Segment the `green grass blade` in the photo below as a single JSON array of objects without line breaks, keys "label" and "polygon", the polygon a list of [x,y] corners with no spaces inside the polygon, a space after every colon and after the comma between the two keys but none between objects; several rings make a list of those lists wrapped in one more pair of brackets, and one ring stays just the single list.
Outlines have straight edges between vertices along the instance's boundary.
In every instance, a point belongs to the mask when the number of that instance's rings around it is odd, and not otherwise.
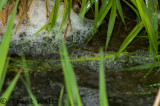
[{"label": "green grass blade", "polygon": [[[134,66],[126,68],[124,68],[117,71],[130,71],[141,70],[145,70],[150,69],[153,65],[153,63],[145,63],[147,64],[137,65],[139,66]],[[158,67],[159,65],[159,63],[157,61],[154,65],[154,67]],[[116,70],[112,70],[110,71],[114,71]]]},{"label": "green grass blade", "polygon": [[98,0],[95,0],[95,20],[97,20],[98,16]]},{"label": "green grass blade", "polygon": [[[68,17],[69,13],[70,15],[71,5],[70,7],[71,3],[69,3],[68,0],[64,0],[64,9],[63,16],[60,28],[58,34],[56,36],[55,43],[57,40],[58,39],[63,27],[67,21]],[[69,5],[68,7],[68,2],[69,4]],[[70,2],[71,2],[71,1],[70,0]]]},{"label": "green grass blade", "polygon": [[99,26],[102,22],[105,17],[109,11],[112,5],[112,1],[109,1],[109,3],[105,5],[103,6],[105,7],[100,6],[102,7],[100,8],[97,20],[95,20],[94,24],[90,30],[90,31],[87,38],[86,38],[84,42],[87,43],[92,39],[93,35],[96,31]]},{"label": "green grass blade", "polygon": [[[1,98],[4,98],[8,101],[11,94],[19,78],[21,72],[18,72],[17,74],[10,84],[6,91],[2,94]],[[0,103],[0,106],[5,106],[7,104],[4,104]]]},{"label": "green grass blade", "polygon": [[37,35],[39,33],[43,30],[47,28],[49,26],[49,22],[47,22],[44,26],[35,33],[31,36],[33,36]]},{"label": "green grass blade", "polygon": [[100,86],[99,90],[99,94],[100,94],[99,98],[100,102],[100,106],[109,106],[108,103],[107,95],[106,88],[105,72],[104,65],[104,60],[103,55],[104,57],[102,50],[100,52],[101,56],[100,63],[99,78],[99,88]]},{"label": "green grass blade", "polygon": [[157,38],[156,31],[153,24],[152,23],[151,18],[150,20],[151,14],[147,8],[143,0],[136,0],[137,6],[139,12],[145,28],[149,36],[150,45],[151,45],[156,56],[157,54],[158,56],[158,47]]},{"label": "green grass blade", "polygon": [[31,84],[29,72],[29,68],[27,67],[27,63],[25,58],[23,54],[21,58],[22,58],[22,64],[24,71],[25,79],[29,87]]},{"label": "green grass blade", "polygon": [[102,22],[109,11],[112,5],[113,1],[109,1],[108,3],[108,0],[107,0],[106,4],[102,5],[99,11],[99,13],[97,23],[98,28],[99,26]]},{"label": "green grass blade", "polygon": [[62,86],[59,98],[58,102],[58,106],[62,106],[62,101],[64,90],[64,86]]},{"label": "green grass blade", "polygon": [[8,0],[0,0],[0,10],[2,10],[2,8],[6,2]]},{"label": "green grass blade", "polygon": [[26,81],[21,77],[21,79],[26,88],[29,95],[33,101],[33,104],[36,106],[42,106],[40,105],[39,105],[37,100],[36,99],[36,98],[33,94],[30,87]]},{"label": "green grass blade", "polygon": [[[94,0],[88,0],[89,1],[86,0],[82,0],[82,6],[80,12],[80,16],[83,23],[83,19],[86,13],[91,7],[94,3],[96,1]],[[85,2],[87,1],[87,3]]]},{"label": "green grass blade", "polygon": [[122,51],[126,48],[137,35],[142,29],[144,27],[142,22],[138,24],[135,26],[135,27],[130,33],[127,37],[122,44],[120,48],[116,54],[114,58],[117,58]]},{"label": "green grass blade", "polygon": [[156,58],[155,58],[149,70],[144,76],[145,77],[146,77],[151,73],[155,66],[156,62]]},{"label": "green grass blade", "polygon": [[155,0],[150,1],[152,0],[148,0],[148,4],[147,7],[149,8],[146,8],[150,11],[151,15],[151,19],[153,23],[156,33],[157,35],[158,33],[158,2],[159,1]]},{"label": "green grass blade", "polygon": [[71,105],[72,106],[79,105],[77,106],[82,106],[81,100],[78,90],[78,88],[75,76],[72,65],[71,65],[68,53],[65,45],[64,40],[62,40],[62,44],[60,46],[60,51],[62,66],[64,74],[66,88],[67,92]]},{"label": "green grass blade", "polygon": [[1,82],[2,73],[3,75],[3,70],[5,66],[7,56],[10,42],[11,38],[12,30],[14,22],[15,17],[18,4],[19,0],[17,0],[16,3],[16,5],[15,6],[12,14],[8,24],[7,27],[6,31],[3,37],[0,47],[0,67],[1,65],[0,70],[0,80]]},{"label": "green grass blade", "polygon": [[112,34],[115,22],[116,16],[116,9],[117,11],[116,4],[116,0],[113,0],[111,12],[109,22],[107,34],[106,45],[105,52],[107,50],[110,39],[110,38]]},{"label": "green grass blade", "polygon": [[58,14],[59,6],[60,0],[56,0],[52,10],[52,13],[51,14],[49,23],[51,23],[51,25],[49,27],[49,32],[51,29],[52,28],[55,26]]},{"label": "green grass blade", "polygon": [[[101,16],[103,13],[105,9],[108,4],[109,2],[110,4],[110,0],[103,0],[103,2],[100,8],[99,12],[99,16]],[[111,1],[111,3],[112,3],[112,2]]]},{"label": "green grass blade", "polygon": [[[134,9],[136,8],[134,7],[129,3],[125,0],[123,0],[134,12],[136,15],[138,19],[138,23],[139,22],[141,21],[140,16],[137,10],[138,9]],[[136,2],[135,2],[132,0],[131,0],[134,5],[136,6]]]},{"label": "green grass blade", "polygon": [[33,94],[31,90],[31,85],[29,73],[29,69],[27,65],[26,60],[23,54],[22,56],[22,67],[23,65],[25,79],[21,77],[21,79],[26,88],[29,95],[32,99],[33,100],[33,104],[36,106],[40,106],[37,101],[35,96]]},{"label": "green grass blade", "polygon": [[122,20],[122,21],[124,24],[126,26],[123,13],[122,8],[120,1],[121,0],[116,0],[116,4],[118,12]]},{"label": "green grass blade", "polygon": [[6,62],[3,72],[1,81],[0,82],[0,94],[4,83],[4,82],[7,70],[9,62],[9,59],[7,59]]}]

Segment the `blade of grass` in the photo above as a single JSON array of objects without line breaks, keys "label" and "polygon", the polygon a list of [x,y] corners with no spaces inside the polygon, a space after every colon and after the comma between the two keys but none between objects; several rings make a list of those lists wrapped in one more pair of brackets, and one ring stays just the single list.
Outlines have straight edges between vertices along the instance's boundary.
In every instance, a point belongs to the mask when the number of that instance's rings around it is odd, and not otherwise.
[{"label": "blade of grass", "polygon": [[[83,23],[83,19],[86,13],[91,7],[94,3],[96,1],[94,0],[88,0],[89,1],[86,0],[82,0],[82,6],[80,12],[80,16]],[[87,3],[85,2],[87,1]]]},{"label": "blade of grass", "polygon": [[107,95],[106,88],[105,74],[104,70],[105,72],[104,65],[104,60],[103,55],[104,57],[102,49],[100,52],[101,56],[100,63],[99,76],[99,88],[100,86],[99,90],[99,94],[100,94],[99,98],[100,102],[100,106],[109,106],[108,103]]},{"label": "blade of grass", "polygon": [[[21,73],[22,72],[18,72],[17,74],[10,84],[6,91],[2,94],[1,98],[4,98],[8,101],[11,94],[18,80]],[[0,103],[1,106],[5,106],[7,104],[4,104]]]},{"label": "blade of grass", "polygon": [[49,32],[51,29],[52,28],[55,26],[58,14],[59,6],[60,0],[56,0],[54,5],[52,11],[49,22],[50,23],[52,24],[49,26]]},{"label": "blade of grass", "polygon": [[[139,23],[141,21],[140,16],[138,12],[135,8],[136,7],[134,7],[129,3],[125,0],[123,0],[134,12],[136,15]],[[136,2],[135,2],[132,0],[131,0],[134,5],[136,6]]]},{"label": "blade of grass", "polygon": [[29,72],[29,68],[28,68],[26,63],[27,63],[25,58],[23,54],[21,58],[22,60],[22,64],[24,71],[25,79],[28,85],[30,86],[31,85]]},{"label": "blade of grass", "polygon": [[126,26],[123,13],[122,8],[120,1],[121,0],[116,0],[116,4],[118,12],[121,18],[123,23],[124,23],[125,27],[126,27]]},{"label": "blade of grass", "polygon": [[45,29],[49,26],[49,22],[47,22],[44,26],[35,33],[31,36],[34,36],[38,34],[38,33]]},{"label": "blade of grass", "polygon": [[2,10],[2,8],[6,2],[8,0],[0,0],[0,10]]},{"label": "blade of grass", "polygon": [[[125,68],[124,68],[117,71],[131,71],[140,70],[144,70],[148,69],[152,67],[153,63],[147,63],[145,64],[136,66]],[[157,66],[159,65],[157,61],[154,66],[155,67],[159,67]],[[116,71],[114,70],[109,70],[112,71]]]},{"label": "blade of grass", "polygon": [[155,30],[154,26],[151,21],[150,16],[151,18],[151,15],[147,8],[146,7],[146,6],[143,0],[136,0],[137,6],[139,12],[145,28],[149,36],[150,45],[151,45],[156,56],[157,54],[158,56],[158,49],[157,36],[155,32]]},{"label": "blade of grass", "polygon": [[68,17],[69,13],[70,15],[71,7],[71,3],[70,2],[72,1],[64,0],[64,9],[63,16],[60,28],[58,34],[56,35],[55,42],[58,40],[56,39],[58,39],[63,27],[67,21]]},{"label": "blade of grass", "polygon": [[61,90],[58,102],[58,106],[62,106],[62,101],[64,90],[64,85],[63,87],[62,85]]},{"label": "blade of grass", "polygon": [[112,34],[115,22],[116,16],[116,9],[117,11],[116,4],[116,0],[113,0],[111,12],[109,22],[107,33],[106,45],[105,52],[107,50],[110,39],[110,38]]},{"label": "blade of grass", "polygon": [[7,59],[5,65],[3,72],[1,81],[0,82],[0,94],[4,83],[4,82],[7,70],[9,61],[9,59]]},{"label": "blade of grass", "polygon": [[95,0],[95,20],[99,19],[98,18],[98,0]]},{"label": "blade of grass", "polygon": [[142,22],[138,24],[134,27],[134,28],[126,38],[123,42],[119,50],[118,51],[115,55],[114,59],[116,59],[119,55],[131,42],[137,35],[142,29],[144,27]]},{"label": "blade of grass", "polygon": [[60,51],[62,66],[64,74],[66,88],[67,92],[71,105],[72,106],[79,105],[77,106],[82,106],[82,104],[80,96],[78,90],[78,88],[75,76],[72,65],[71,65],[67,50],[63,39],[62,42],[60,46]]},{"label": "blade of grass", "polygon": [[24,71],[25,79],[21,77],[21,79],[26,88],[28,93],[29,93],[29,95],[32,99],[33,100],[33,104],[36,106],[42,106],[40,105],[39,105],[36,98],[33,94],[31,90],[31,86],[29,72],[28,74],[29,70],[27,66],[26,61],[26,60],[23,54],[22,57],[22,64]]},{"label": "blade of grass", "polygon": [[0,82],[1,80],[1,79],[5,65],[8,52],[10,42],[11,38],[12,30],[14,22],[15,17],[18,4],[19,0],[17,0],[16,3],[16,5],[15,6],[12,14],[8,24],[7,27],[6,31],[3,37],[0,47],[0,67],[1,65],[0,70]]},{"label": "blade of grass", "polygon": [[156,58],[155,58],[149,70],[144,76],[145,77],[147,77],[152,71],[153,70],[156,63]]},{"label": "blade of grass", "polygon": [[36,106],[42,106],[40,105],[39,105],[37,100],[35,96],[33,94],[30,87],[26,81],[21,77],[21,79],[26,88],[29,95],[33,101],[33,104]]},{"label": "blade of grass", "polygon": [[105,17],[109,11],[112,5],[112,1],[109,1],[109,4],[107,1],[106,5],[104,2],[105,5],[102,5],[99,11],[98,17],[97,20],[95,20],[94,24],[90,30],[88,36],[85,40],[84,42],[87,43],[92,39],[93,35],[96,31],[99,26],[102,22]]}]

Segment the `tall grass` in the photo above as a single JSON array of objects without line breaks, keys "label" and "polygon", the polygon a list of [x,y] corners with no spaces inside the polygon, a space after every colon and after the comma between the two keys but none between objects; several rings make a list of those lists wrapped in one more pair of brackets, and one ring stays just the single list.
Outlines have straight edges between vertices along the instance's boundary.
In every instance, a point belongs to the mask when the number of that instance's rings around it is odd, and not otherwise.
[{"label": "tall grass", "polygon": [[[113,57],[113,55],[115,60],[121,53],[123,56],[123,52],[126,48],[140,32],[143,29],[145,29],[148,35],[149,43],[149,48],[150,52],[154,55],[155,60],[152,64],[148,64],[148,68],[149,66],[151,67],[149,71],[146,75],[147,76],[152,70],[158,64],[157,59],[159,60],[158,51],[158,39],[157,35],[158,31],[158,5],[156,0],[147,0],[150,2],[147,4],[143,1],[145,0],[130,0],[130,3],[126,0],[103,0],[103,1],[100,7],[99,2],[101,1],[95,0],[82,0],[82,4],[81,9],[79,14],[83,21],[84,17],[87,12],[93,5],[95,6],[94,15],[95,16],[94,23],[87,38],[86,37],[85,42],[88,43],[92,38],[94,34],[97,30],[108,13],[110,13],[108,26],[106,40],[106,50],[107,50],[114,27],[117,13],[119,14],[125,26],[125,21],[123,13],[123,7],[121,6],[121,2],[123,2],[127,4],[135,13],[138,19],[138,23],[137,24],[128,35],[125,39],[118,51],[116,53],[110,54],[104,56],[102,52],[100,57],[83,58],[71,60],[74,61],[79,61],[96,60],[100,59],[100,66],[99,81],[100,93],[99,91],[100,97],[100,106],[108,106],[108,103],[106,93],[105,75],[103,61],[104,58]],[[60,51],[61,61],[64,74],[65,84],[65,86],[69,100],[65,98],[65,105],[67,105],[76,106],[74,105],[82,106],[82,103],[78,89],[78,86],[76,81],[76,77],[72,66],[70,62],[69,55],[64,41],[62,39],[62,42],[59,47]],[[17,0],[13,11],[10,19],[7,26],[6,31],[3,37],[0,47],[0,91],[2,89],[7,69],[9,61],[7,58],[9,46],[11,38],[12,30],[19,0]],[[52,11],[49,22],[46,23],[40,30],[36,32],[33,36],[37,34],[41,31],[46,28],[50,31],[54,28],[57,19],[59,6],[60,4],[60,0],[56,0],[53,8]],[[64,0],[64,8],[62,22],[58,33],[57,36],[59,35],[62,29],[65,24],[69,19],[67,18],[70,16],[70,12],[72,5],[72,0]],[[39,105],[35,97],[31,91],[30,81],[28,73],[25,73],[25,78],[21,78],[30,96],[33,100],[34,105],[38,106]],[[13,80],[7,89],[2,95],[1,98],[7,98],[8,101],[8,99],[12,92],[17,81],[20,76],[21,72],[19,72]],[[138,67],[133,67],[127,70],[133,70],[142,68],[146,68],[146,66],[142,65]],[[1,0],[0,3],[0,10],[1,10],[7,0]],[[23,64],[24,70],[26,70],[27,71],[25,59],[23,58]],[[60,96],[60,100],[59,105],[62,100],[63,88]]]},{"label": "tall grass", "polygon": [[[12,32],[13,24],[14,24],[14,20],[16,13],[19,0],[17,0],[10,19],[7,26],[6,31],[3,37],[2,41],[0,45],[0,92],[1,94],[3,84],[5,79],[6,74],[8,66],[9,59],[7,59],[8,51],[9,46]],[[1,95],[0,99],[3,99],[7,101],[4,101],[4,105],[1,101],[0,105],[3,106],[5,106],[7,102],[8,101],[11,94],[21,73],[22,72],[18,72],[14,79],[11,82],[9,86],[3,94]],[[0,5],[0,10],[1,10],[6,1],[7,0],[1,0]]]},{"label": "tall grass", "polygon": [[75,76],[72,65],[71,65],[67,50],[63,40],[62,41],[62,42],[60,46],[60,51],[62,66],[64,74],[65,83],[66,89],[70,102],[71,106],[76,106],[74,105],[78,106],[82,106],[82,104],[80,96],[78,90],[78,88]]},{"label": "tall grass", "polygon": [[104,61],[104,55],[102,49],[100,52],[100,57],[101,57],[100,61],[99,72],[99,88],[100,86],[99,91],[100,96],[99,97],[100,102],[100,106],[109,106],[108,103],[107,95],[106,90],[106,83],[105,76]]}]

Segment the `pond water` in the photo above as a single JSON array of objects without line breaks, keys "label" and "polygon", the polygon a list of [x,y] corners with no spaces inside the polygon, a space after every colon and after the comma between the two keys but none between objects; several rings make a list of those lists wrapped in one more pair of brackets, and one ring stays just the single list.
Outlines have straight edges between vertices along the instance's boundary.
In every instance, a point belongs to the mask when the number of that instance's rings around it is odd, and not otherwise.
[{"label": "pond water", "polygon": [[[54,33],[49,33],[49,37],[46,36],[46,32],[44,31],[33,37],[31,35],[33,34],[44,25],[46,21],[45,16],[37,17],[39,15],[43,12],[45,13],[43,5],[44,1],[40,0],[33,4],[34,12],[30,10],[29,13],[30,17],[32,17],[29,22],[21,25],[18,31],[13,33],[12,40],[9,52],[11,59],[4,86],[3,91],[8,86],[13,78],[16,74],[15,71],[21,70],[20,63],[20,57],[23,52],[26,56],[27,64],[30,68],[30,73],[31,85],[33,93],[40,100],[44,106],[48,106],[50,102],[43,102],[49,100],[56,106],[57,104],[62,85],[64,84],[63,72],[59,61],[57,61],[60,57],[58,51],[58,45],[54,42],[55,36],[58,31],[60,24],[61,18],[57,20],[56,28],[58,29],[54,29]],[[151,84],[159,83],[160,78],[160,74],[154,72],[158,69],[156,67],[149,76],[145,77],[144,76],[149,69],[146,65],[153,62],[153,58],[149,54],[147,48],[148,43],[145,39],[141,39],[137,41],[132,43],[114,62],[110,62],[113,57],[108,58],[104,60],[105,66],[105,72],[106,77],[107,91],[108,99],[110,106],[151,106],[153,103],[159,87],[150,87]],[[72,59],[83,57],[87,57],[98,56],[99,50],[101,48],[105,48],[106,35],[108,23],[106,18],[91,41],[86,45],[82,45],[83,41],[87,35],[90,28],[94,21],[90,19],[85,19],[82,24],[80,18],[72,9],[71,17],[72,27],[72,32],[68,35],[66,39],[66,43],[71,60]],[[80,95],[84,106],[99,106],[99,60],[92,60],[88,61],[72,62],[76,76],[79,88]],[[123,41],[125,37],[122,35],[127,35],[137,23],[133,20],[136,14],[128,14],[126,21],[128,27],[127,31],[119,18],[118,20],[117,18],[114,30],[108,50],[105,54],[112,54],[116,52],[119,48]],[[8,106],[12,105],[14,103],[15,106],[24,106],[29,103],[30,98],[22,82],[19,80],[14,90],[8,103]],[[20,44],[17,42],[25,40],[23,39],[28,39],[29,41],[25,43]],[[140,66],[145,65],[137,70],[136,66]],[[59,7],[63,9],[63,2]],[[66,96],[66,91],[63,96],[64,100]],[[129,13],[127,9],[126,8],[125,14]],[[62,32],[64,35],[65,27]],[[52,10],[51,5],[49,10]],[[51,0],[49,0],[49,2],[54,2]],[[58,17],[62,17],[61,15]]]}]

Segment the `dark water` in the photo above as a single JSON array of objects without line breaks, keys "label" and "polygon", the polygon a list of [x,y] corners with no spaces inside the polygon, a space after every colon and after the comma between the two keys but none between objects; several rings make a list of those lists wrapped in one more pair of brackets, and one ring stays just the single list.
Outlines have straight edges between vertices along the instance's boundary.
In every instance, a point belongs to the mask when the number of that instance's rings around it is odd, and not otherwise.
[{"label": "dark water", "polygon": [[[136,39],[135,42],[131,43],[125,52],[128,51],[132,53],[125,56],[121,56],[115,61],[111,63],[108,63],[109,59],[105,60],[106,76],[107,92],[109,104],[111,106],[150,106],[153,104],[156,94],[158,90],[158,87],[150,87],[148,86],[159,82],[160,78],[160,74],[156,72],[156,67],[153,71],[148,77],[143,77],[149,69],[127,71],[123,71],[123,68],[140,65],[147,63],[152,63],[153,59],[144,60],[144,57],[148,57],[147,47],[148,43],[146,39]],[[32,92],[43,105],[43,106],[47,106],[51,103],[57,106],[59,96],[61,89],[64,84],[63,72],[59,62],[53,60],[61,58],[57,52],[56,52],[45,55],[41,54],[36,54],[32,57],[31,54],[26,54],[27,63],[31,69],[30,74]],[[95,61],[73,62],[73,65],[79,87],[80,94],[84,106],[98,106],[99,104],[99,70],[98,72],[99,66],[99,60]],[[96,35],[88,44],[84,46],[79,50],[80,45],[75,45],[68,48],[69,53],[71,58],[95,56],[98,54],[100,48],[104,48],[105,46],[107,27],[108,26],[107,21],[100,26],[98,33],[94,34]],[[124,39],[124,36],[127,35],[136,24],[132,17],[136,17],[133,14],[131,15],[128,14],[128,19],[126,19],[126,23],[130,22],[128,29],[126,30],[123,24],[120,19],[117,19],[116,22],[112,38],[111,39],[107,53],[117,52]],[[31,102],[25,87],[20,79],[13,92],[7,105],[10,106],[14,104],[14,106],[25,106]],[[9,72],[8,70],[3,90],[5,90],[12,80],[16,74],[15,71],[21,69],[18,62],[21,58],[16,55],[11,53],[11,57],[16,60],[11,60],[10,65]],[[67,98],[66,97],[66,92],[64,92],[63,99]]]}]

